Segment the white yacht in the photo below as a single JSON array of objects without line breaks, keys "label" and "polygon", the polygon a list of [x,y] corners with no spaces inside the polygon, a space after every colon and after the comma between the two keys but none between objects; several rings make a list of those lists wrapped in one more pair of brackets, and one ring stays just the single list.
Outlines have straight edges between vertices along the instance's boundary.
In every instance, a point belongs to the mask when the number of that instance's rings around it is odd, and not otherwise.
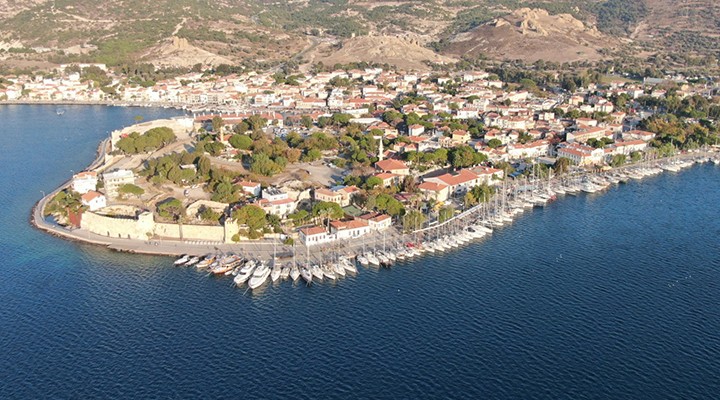
[{"label": "white yacht", "polygon": [[186,266],[191,266],[199,262],[201,257],[195,256],[191,258],[183,265]]},{"label": "white yacht", "polygon": [[365,266],[369,265],[369,261],[367,257],[364,255],[361,254],[356,257],[358,262],[362,265]]},{"label": "white yacht", "polygon": [[251,289],[255,289],[259,287],[265,283],[270,275],[271,269],[263,262],[261,262],[259,267],[257,267],[252,276],[248,282],[248,284]]},{"label": "white yacht", "polygon": [[234,282],[238,287],[244,283],[251,277],[256,266],[256,263],[252,260],[248,260],[245,264],[234,278]]},{"label": "white yacht", "polygon": [[184,254],[180,258],[175,261],[174,260],[174,265],[177,266],[184,264],[190,260],[190,256],[188,254]]}]

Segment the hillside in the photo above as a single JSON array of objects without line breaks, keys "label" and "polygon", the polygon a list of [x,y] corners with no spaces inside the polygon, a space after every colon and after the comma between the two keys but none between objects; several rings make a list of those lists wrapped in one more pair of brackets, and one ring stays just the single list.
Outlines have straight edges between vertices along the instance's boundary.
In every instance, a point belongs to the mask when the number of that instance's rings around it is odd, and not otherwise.
[{"label": "hillside", "polygon": [[555,61],[595,60],[621,51],[633,55],[671,52],[676,55],[717,56],[720,51],[720,2],[713,0],[430,0],[297,0],[285,2],[266,0],[158,0],[151,2],[136,0],[106,0],[99,2],[72,0],[0,0],[0,64],[26,62],[101,62],[111,65],[138,62],[183,66],[195,62],[208,64],[233,63],[252,67],[274,65],[291,59],[297,62],[347,62],[356,60],[396,64],[409,69],[424,66],[424,60],[448,61],[441,57],[484,56],[500,59],[544,60]]},{"label": "hillside", "polygon": [[528,61],[543,60],[557,62],[584,60],[596,60],[601,58],[599,50],[613,45],[618,41],[600,32],[593,26],[589,26],[568,14],[550,15],[546,10],[522,8],[465,32],[452,36],[444,52],[458,56],[486,54],[498,59],[522,59]]}]

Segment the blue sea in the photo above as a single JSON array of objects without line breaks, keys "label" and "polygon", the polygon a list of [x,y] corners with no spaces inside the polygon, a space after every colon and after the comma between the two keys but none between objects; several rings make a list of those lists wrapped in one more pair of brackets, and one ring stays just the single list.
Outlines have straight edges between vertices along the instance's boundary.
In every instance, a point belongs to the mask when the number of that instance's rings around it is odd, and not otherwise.
[{"label": "blue sea", "polygon": [[193,268],[174,268],[171,258],[131,255],[59,239],[33,229],[27,221],[34,202],[93,160],[98,142],[112,130],[131,124],[138,114],[146,120],[180,113],[166,109],[65,106],[61,116],[55,106],[0,106],[0,205],[0,255],[0,399],[180,398],[405,399],[718,399],[720,389],[720,167],[707,164],[614,187],[603,194],[570,196],[527,214],[487,238],[443,255],[425,256],[387,270],[361,269],[358,275],[333,285],[295,286],[287,283],[252,294],[232,287],[230,279],[209,277]]}]

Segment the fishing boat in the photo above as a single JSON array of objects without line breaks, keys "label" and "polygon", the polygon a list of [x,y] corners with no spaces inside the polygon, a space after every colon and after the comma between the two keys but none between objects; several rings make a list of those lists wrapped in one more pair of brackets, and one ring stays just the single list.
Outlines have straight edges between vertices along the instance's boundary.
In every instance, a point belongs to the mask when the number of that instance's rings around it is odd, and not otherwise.
[{"label": "fishing boat", "polygon": [[263,262],[262,261],[258,267],[255,270],[252,276],[248,282],[249,289],[254,289],[258,288],[264,284],[267,280],[271,273],[271,269]]}]

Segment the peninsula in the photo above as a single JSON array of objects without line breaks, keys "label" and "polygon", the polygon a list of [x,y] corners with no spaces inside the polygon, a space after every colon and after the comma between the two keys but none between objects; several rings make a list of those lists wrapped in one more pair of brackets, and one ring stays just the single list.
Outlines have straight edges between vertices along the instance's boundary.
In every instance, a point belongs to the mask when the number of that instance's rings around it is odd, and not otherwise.
[{"label": "peninsula", "polygon": [[[710,159],[718,142],[718,124],[696,116],[712,117],[720,111],[705,85],[695,85],[680,77],[640,82],[613,79],[601,85],[580,80],[564,89],[507,83],[483,70],[438,75],[369,69],[298,75],[280,82],[271,74],[225,77],[220,89],[229,94],[242,85],[252,102],[234,110],[232,104],[168,120],[147,121],[113,132],[100,146],[96,161],[39,202],[32,215],[36,226],[62,236],[125,251],[170,255],[233,252],[264,259],[297,256],[321,260],[336,254],[355,255],[377,248],[417,248],[448,235],[480,236],[488,227],[509,221],[526,206],[541,205],[566,192],[594,192],[610,183],[644,175],[652,165],[673,170],[685,165],[678,159]],[[171,93],[173,85],[168,81],[163,94]]]}]

